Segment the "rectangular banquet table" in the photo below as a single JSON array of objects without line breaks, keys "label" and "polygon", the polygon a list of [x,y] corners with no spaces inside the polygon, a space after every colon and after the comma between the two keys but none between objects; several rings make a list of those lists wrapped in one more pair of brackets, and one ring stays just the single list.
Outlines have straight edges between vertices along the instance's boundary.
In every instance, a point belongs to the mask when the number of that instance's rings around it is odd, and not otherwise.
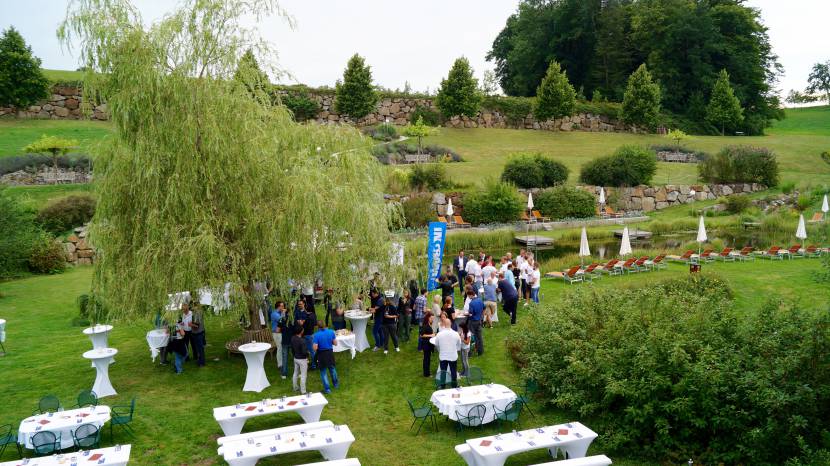
[{"label": "rectangular banquet table", "polygon": [[326,460],[341,460],[347,457],[349,448],[355,439],[347,425],[319,425],[323,423],[312,423],[295,426],[290,431],[275,429],[238,435],[219,439],[220,446],[217,452],[232,466],[254,466],[258,460],[265,457],[311,450],[318,450]]},{"label": "rectangular banquet table", "polygon": [[[117,447],[113,447],[60,454],[36,458],[29,458],[25,466],[86,466],[84,465],[124,466],[128,464],[130,455],[131,445],[128,444]],[[7,462],[0,463],[0,466],[24,466],[24,460],[16,460]],[[101,455],[97,457],[94,455]]]},{"label": "rectangular banquet table", "polygon": [[97,406],[37,415],[25,419],[21,422],[18,432],[18,443],[28,449],[33,449],[31,438],[40,431],[49,431],[60,437],[62,449],[72,448],[74,444],[72,433],[80,426],[86,424],[92,424],[101,429],[105,423],[109,421],[111,417],[110,406]]},{"label": "rectangular banquet table", "polygon": [[354,458],[348,458],[350,459],[335,460],[304,464],[298,466],[361,466],[359,460]]},{"label": "rectangular banquet table", "polygon": [[483,422],[486,424],[495,420],[495,409],[504,410],[508,404],[516,399],[516,394],[508,387],[498,384],[488,384],[447,389],[435,391],[431,397],[431,402],[437,407],[440,414],[446,415],[452,420],[458,420],[457,411],[461,411],[462,415],[466,415],[470,408],[480,404],[485,406],[486,410]]},{"label": "rectangular banquet table", "polygon": [[552,456],[555,456],[557,449],[565,452],[568,458],[580,458],[585,456],[591,443],[597,436],[595,432],[578,422],[571,423],[526,430],[514,433],[507,433],[467,440],[465,445],[460,445],[455,448],[470,466],[502,466],[509,456],[537,449],[548,449]]},{"label": "rectangular banquet table", "polygon": [[319,421],[323,408],[329,403],[322,393],[307,393],[309,394],[274,399],[270,399],[224,407],[214,408],[214,417],[219,424],[226,436],[240,433],[247,419],[259,416],[295,412],[301,416],[306,423]]}]

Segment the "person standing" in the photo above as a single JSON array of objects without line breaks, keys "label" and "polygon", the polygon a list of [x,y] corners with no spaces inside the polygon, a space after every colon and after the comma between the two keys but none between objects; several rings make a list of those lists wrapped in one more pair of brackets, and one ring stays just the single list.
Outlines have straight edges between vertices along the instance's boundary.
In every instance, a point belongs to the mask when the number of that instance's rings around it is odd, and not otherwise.
[{"label": "person standing", "polygon": [[170,350],[174,356],[174,367],[176,374],[181,374],[183,371],[183,364],[187,356],[188,352],[185,340],[185,333],[182,322],[177,323],[169,345]]},{"label": "person standing", "polygon": [[192,325],[193,315],[189,303],[182,303],[182,315],[180,320],[181,326],[184,332],[184,336],[185,356],[185,360],[187,360],[188,356],[187,354],[189,345],[191,347],[192,333]]},{"label": "person standing", "polygon": [[498,291],[502,294],[503,308],[506,313],[510,315],[511,321],[511,325],[515,325],[516,321],[516,312],[519,296],[517,291],[514,287],[512,283],[508,282],[502,275],[497,285]]},{"label": "person standing", "polygon": [[384,342],[383,329],[384,301],[378,290],[373,290],[370,294],[372,301],[371,307],[369,309],[373,316],[373,323],[372,332],[375,343],[373,350],[373,352],[379,351],[382,347]]},{"label": "person standing", "polygon": [[[325,394],[331,393],[331,387],[335,388],[339,388],[339,382],[334,359],[333,346],[337,345],[336,336],[335,332],[327,327],[324,321],[318,321],[319,330],[313,335],[313,349],[317,356],[317,360],[321,379]],[[330,388],[328,377],[330,374],[332,384]]]},{"label": "person standing", "polygon": [[294,330],[294,334],[291,339],[291,347],[293,354],[294,366],[294,370],[292,378],[292,385],[295,392],[298,391],[302,394],[306,394],[306,385],[309,353],[307,345],[303,335],[304,328],[302,324],[296,324]]},{"label": "person standing", "polygon": [[279,327],[279,323],[285,311],[284,301],[277,301],[271,309],[269,314],[272,338],[276,347],[276,360],[278,369],[280,372],[283,365],[282,358],[282,334]]},{"label": "person standing", "polygon": [[441,289],[441,293],[442,301],[445,301],[449,297],[454,304],[454,290],[456,283],[452,281],[449,275],[442,275],[439,280],[439,285]]},{"label": "person standing", "polygon": [[459,334],[461,338],[462,344],[461,350],[462,370],[459,376],[462,377],[467,377],[469,366],[469,352],[471,345],[471,333],[467,322],[463,322],[459,327]]},{"label": "person standing", "polygon": [[393,304],[393,296],[389,296],[393,293],[389,292],[387,293],[383,308],[383,340],[384,354],[388,354],[389,339],[393,341],[395,351],[400,352],[397,334],[397,323],[399,315],[398,307]]},{"label": "person standing", "polygon": [[288,364],[289,354],[291,350],[292,342],[292,338],[294,333],[287,310],[285,307],[285,303],[280,301],[278,303],[278,309],[282,309],[282,313],[277,324],[277,331],[279,335],[280,344],[277,349],[278,353],[278,366],[280,369],[281,378],[286,380],[288,373]]},{"label": "person standing", "polygon": [[476,352],[478,356],[482,356],[484,352],[483,336],[481,328],[483,314],[485,306],[480,297],[472,290],[468,291],[468,295],[471,299],[469,305],[469,314],[468,321],[470,330],[475,339]]},{"label": "person standing", "polygon": [[518,291],[519,287],[519,280],[517,276],[515,276],[515,267],[512,262],[508,262],[507,270],[504,274],[504,278],[513,286],[514,290]]},{"label": "person standing", "polygon": [[[437,349],[439,356],[439,370],[442,371],[449,369],[451,377],[451,386],[454,388],[458,386],[457,377],[458,379],[457,368],[458,353],[461,348],[461,339],[458,332],[453,330],[450,326],[448,320],[443,320],[439,332],[429,340]],[[446,384],[442,384],[441,388],[446,388]],[[446,382],[445,378],[442,382]]]},{"label": "person standing", "polygon": [[338,303],[336,306],[332,315],[332,326],[335,332],[339,330],[346,329],[346,320],[344,315],[345,311],[343,303]]},{"label": "person standing", "polygon": [[497,313],[497,278],[495,274],[485,281],[484,288],[484,302],[485,308],[483,325],[492,328],[493,326],[493,322],[498,322]]},{"label": "person standing", "polygon": [[336,307],[336,303],[334,299],[333,293],[333,289],[330,287],[326,289],[326,293],[323,299],[325,310],[326,308],[325,321],[326,325],[328,326],[331,318],[333,317]]},{"label": "person standing", "polygon": [[457,278],[457,283],[462,284],[466,275],[466,270],[467,260],[463,249],[459,251],[458,255],[453,262],[453,267],[455,271]]},{"label": "person standing", "polygon": [[431,338],[435,336],[435,331],[433,330],[432,323],[434,318],[432,313],[430,311],[426,311],[421,322],[419,333],[418,351],[419,350],[423,352],[423,377],[431,377],[431,357],[434,347],[430,340]]},{"label": "person standing", "polygon": [[532,271],[530,275],[531,299],[535,304],[539,304],[539,294],[541,283],[541,275],[538,262],[534,261]]},{"label": "person standing", "polygon": [[427,301],[427,292],[425,288],[419,289],[420,293],[416,299],[413,308],[414,320],[415,326],[420,326],[424,315],[426,311]]},{"label": "person standing", "polygon": [[191,324],[191,348],[198,367],[205,367],[205,351],[206,341],[204,315],[200,305],[193,314]]},{"label": "person standing", "polygon": [[478,262],[474,259],[470,259],[467,263],[466,270],[468,276],[473,277],[473,285],[475,290],[478,290],[481,286],[481,267]]},{"label": "person standing", "polygon": [[495,267],[491,256],[487,256],[485,260],[484,266],[482,268],[482,282],[486,283],[488,280],[496,274],[498,270]]},{"label": "person standing", "polygon": [[410,335],[410,328],[412,317],[412,307],[414,300],[408,289],[406,289],[403,296],[399,299],[398,308],[399,317],[397,330],[399,339],[404,342],[408,342]]},{"label": "person standing", "polygon": [[310,353],[309,362],[309,367],[312,369],[316,369],[317,365],[316,363],[315,352],[313,348],[313,335],[315,331],[317,323],[317,318],[316,313],[313,308],[308,308],[308,304],[306,304],[306,308],[304,312],[304,318],[303,325],[304,329],[303,333],[307,346],[308,352]]}]

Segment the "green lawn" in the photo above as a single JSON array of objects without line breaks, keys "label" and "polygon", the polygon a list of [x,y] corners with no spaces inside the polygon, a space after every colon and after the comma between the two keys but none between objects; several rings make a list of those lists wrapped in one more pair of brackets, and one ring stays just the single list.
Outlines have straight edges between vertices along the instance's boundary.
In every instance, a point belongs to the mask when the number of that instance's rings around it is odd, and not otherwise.
[{"label": "green lawn", "polygon": [[84,77],[84,73],[80,71],[61,70],[43,69],[41,70],[47,78],[52,82],[63,81],[82,81]]},{"label": "green lawn", "polygon": [[[132,396],[138,397],[135,440],[118,431],[112,442],[106,434],[103,445],[133,442],[133,464],[219,464],[215,440],[222,432],[212,418],[212,407],[245,401],[290,394],[290,381],[279,380],[273,360],[268,359],[266,367],[272,386],[260,394],[242,394],[246,365],[241,357],[226,357],[222,344],[239,333],[231,317],[215,317],[208,320],[208,367],[199,369],[188,363],[182,376],[151,362],[143,334],[151,327],[149,321],[117,322],[109,343],[120,351],[109,373],[119,395],[103,400],[108,405],[127,403]],[[61,275],[33,277],[0,284],[0,317],[8,319],[6,347],[10,354],[0,359],[0,397],[8,401],[0,415],[0,424],[9,423],[16,425],[33,411],[40,396],[53,393],[69,406],[78,391],[91,387],[95,372],[80,355],[90,347],[90,341],[69,323],[76,313],[74,298],[88,289],[92,268],[77,268]],[[384,465],[464,464],[452,448],[464,439],[498,431],[494,425],[476,433],[455,434],[451,424],[441,418],[438,433],[426,432],[417,437],[408,431],[410,420],[403,394],[429,395],[432,391],[431,382],[419,376],[421,360],[413,339],[398,353],[361,353],[352,362],[344,353],[338,354],[338,367],[343,387],[332,394],[321,418],[348,424],[356,437],[349,456],[359,458],[364,465]],[[751,313],[765,300],[777,297],[802,298],[808,306],[828,301],[830,290],[811,281],[812,273],[820,268],[818,259],[775,262],[734,263],[707,265],[705,269],[722,275],[736,289],[736,307]],[[545,281],[542,291],[543,302],[553,304],[535,311],[520,307],[519,320],[525,312],[553,312],[562,295],[584,285],[600,288],[640,285],[667,277],[687,275],[685,266],[672,264],[665,272],[598,279],[594,284],[570,286],[558,281]],[[520,379],[505,350],[506,327],[503,323],[495,329],[485,331],[486,355],[470,361],[499,383],[515,384]],[[536,418],[524,417],[523,428],[580,419],[590,426],[590,419],[582,419],[576,414],[535,406]],[[246,432],[300,423],[298,415],[263,417],[247,422]],[[295,464],[321,460],[316,452],[279,457],[258,464]],[[549,460],[541,450],[511,458],[510,465],[540,463]],[[655,464],[637,459],[613,457],[615,464],[632,466]],[[309,388],[317,392],[322,388],[317,372],[309,373]],[[588,453],[604,453],[601,436]],[[12,449],[1,460],[13,460]]]},{"label": "green lawn", "polygon": [[0,157],[23,154],[23,147],[36,140],[44,134],[79,140],[79,148],[73,152],[89,153],[90,146],[111,132],[111,125],[106,122],[81,120],[70,120],[0,119]]},{"label": "green lawn", "polygon": [[92,184],[60,184],[58,185],[15,186],[6,188],[8,194],[16,198],[26,207],[34,209],[39,209],[54,198],[83,193],[88,193],[92,191]]},{"label": "green lawn", "polygon": [[830,136],[830,105],[788,109],[786,112],[787,118],[783,120],[775,122],[772,128],[768,129],[769,133],[775,135],[813,135]]}]

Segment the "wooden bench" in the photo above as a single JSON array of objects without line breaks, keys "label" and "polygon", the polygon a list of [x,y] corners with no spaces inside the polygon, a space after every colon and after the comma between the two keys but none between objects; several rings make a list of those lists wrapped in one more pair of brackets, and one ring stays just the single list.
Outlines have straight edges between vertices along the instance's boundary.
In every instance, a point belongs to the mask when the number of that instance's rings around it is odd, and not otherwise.
[{"label": "wooden bench", "polygon": [[230,353],[241,354],[241,353],[238,349],[241,345],[254,342],[261,343],[266,343],[270,345],[270,349],[268,351],[274,358],[275,356],[276,345],[274,344],[273,337],[270,330],[267,327],[259,330],[243,330],[243,334],[240,338],[226,342],[225,346],[229,357]]},{"label": "wooden bench", "polygon": [[429,163],[431,160],[431,156],[428,154],[407,154],[403,157],[406,163]]}]

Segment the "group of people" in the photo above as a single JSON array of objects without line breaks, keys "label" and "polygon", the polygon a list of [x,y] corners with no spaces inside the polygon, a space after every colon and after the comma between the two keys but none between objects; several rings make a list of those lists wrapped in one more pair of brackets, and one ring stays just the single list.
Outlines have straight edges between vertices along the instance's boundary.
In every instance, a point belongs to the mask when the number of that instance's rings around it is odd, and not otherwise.
[{"label": "group of people", "polygon": [[169,336],[167,345],[160,350],[161,364],[165,365],[169,364],[168,355],[172,353],[175,373],[180,374],[184,371],[184,363],[188,360],[195,360],[198,367],[203,367],[205,363],[205,351],[206,341],[204,319],[204,314],[200,305],[195,305],[195,312],[192,308],[190,303],[184,302],[181,307],[181,312],[176,323],[172,325],[162,319],[161,315],[157,316],[157,327],[167,327]]}]

